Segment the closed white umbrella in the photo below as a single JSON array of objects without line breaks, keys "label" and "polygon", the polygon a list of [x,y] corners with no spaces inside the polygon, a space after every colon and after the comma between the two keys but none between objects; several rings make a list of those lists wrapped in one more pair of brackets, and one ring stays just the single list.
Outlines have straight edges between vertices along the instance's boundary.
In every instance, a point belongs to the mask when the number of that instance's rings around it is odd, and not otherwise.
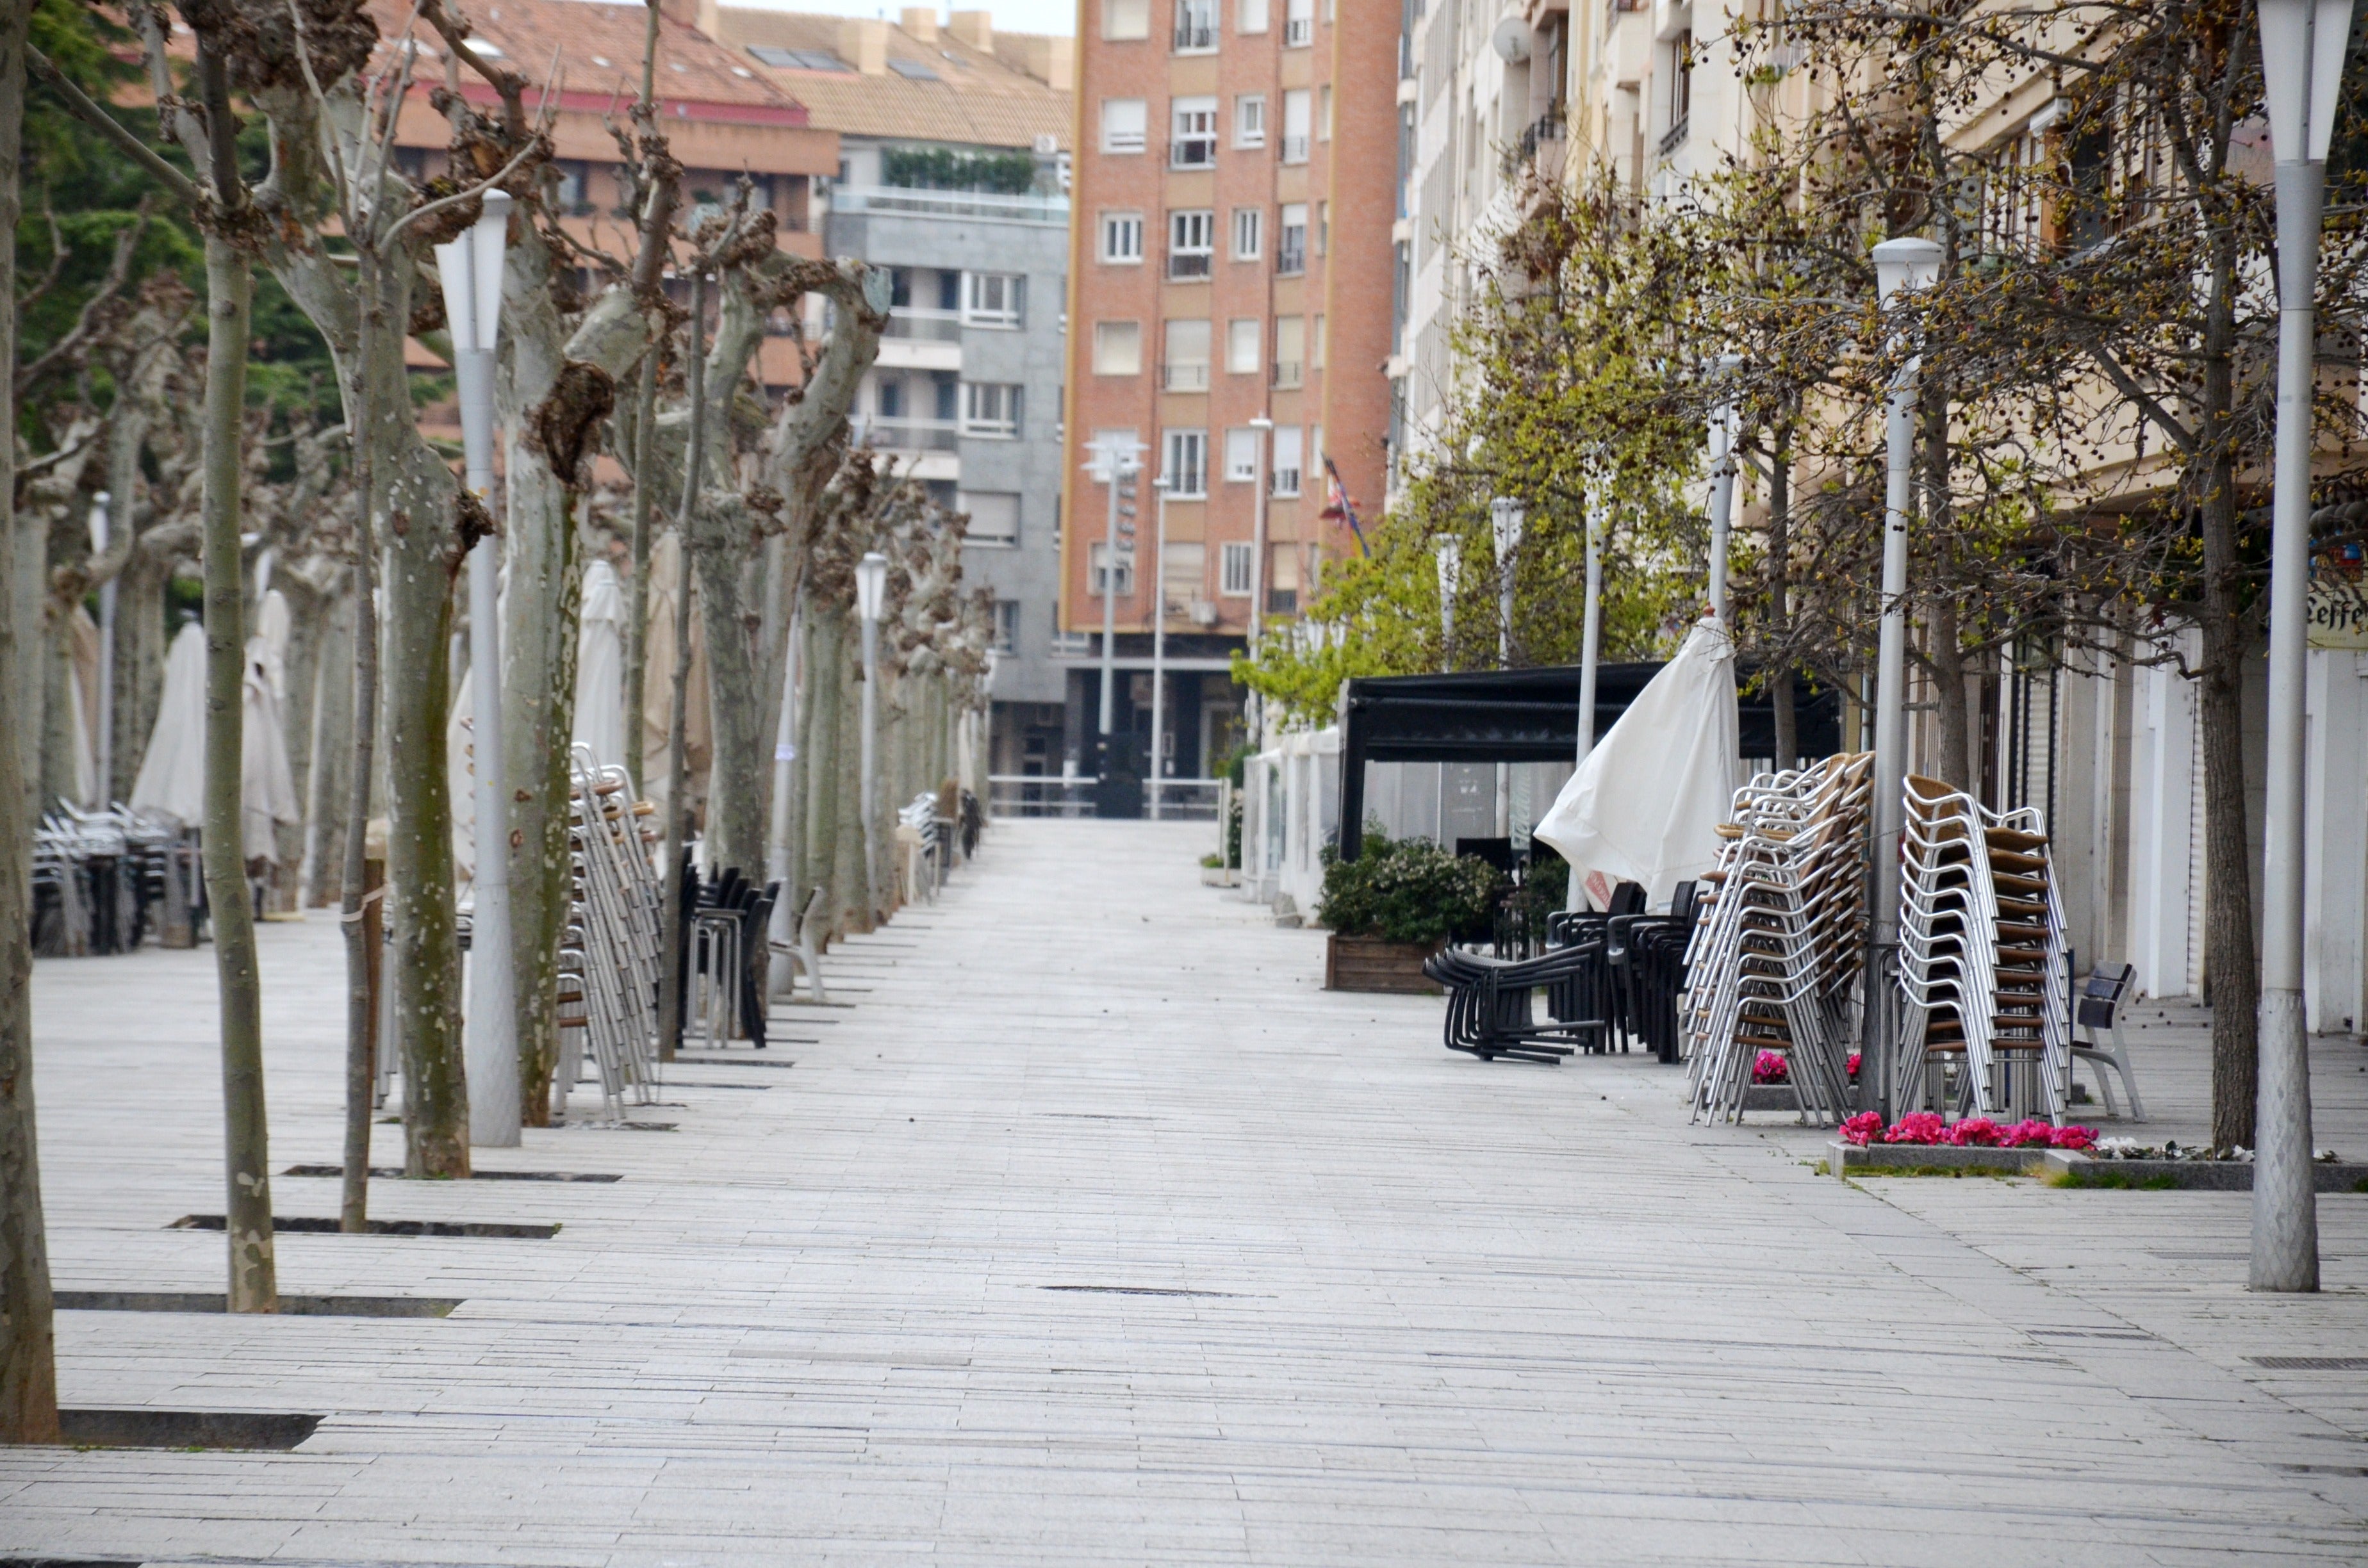
[{"label": "closed white umbrella", "polygon": [[136,811],[164,812],[192,827],[201,824],[203,814],[206,642],[201,627],[193,621],[184,626],[170,646],[165,666],[156,720],[128,803]]},{"label": "closed white umbrella", "polygon": [[596,559],[587,566],[583,579],[573,740],[588,748],[601,766],[628,765],[625,722],[621,706],[623,692],[624,632],[629,611],[620,581],[608,561]]},{"label": "closed white umbrella", "polygon": [[[637,780],[642,794],[664,808],[667,785],[666,754],[671,729],[677,595],[683,591],[685,565],[677,530],[668,530],[652,546],[644,645],[646,666],[643,748],[652,778]],[[712,754],[703,632],[700,618],[695,612],[690,619],[690,656],[686,692],[685,760],[693,805],[704,795],[701,786]]]},{"label": "closed white umbrella", "polygon": [[278,671],[281,665],[288,621],[286,602],[276,591],[267,595],[261,627],[245,647],[243,692],[242,774],[242,854],[247,860],[279,861],[276,825],[301,824],[302,807],[293,781],[285,734]]},{"label": "closed white umbrella", "polygon": [[1676,657],[1660,670],[1579,766],[1532,835],[1561,853],[1593,908],[1605,909],[1619,881],[1634,881],[1646,888],[1648,907],[1667,907],[1677,883],[1715,869],[1719,826],[1731,813],[1739,764],[1738,716],[1731,642],[1725,629],[1708,616],[1693,628]]}]

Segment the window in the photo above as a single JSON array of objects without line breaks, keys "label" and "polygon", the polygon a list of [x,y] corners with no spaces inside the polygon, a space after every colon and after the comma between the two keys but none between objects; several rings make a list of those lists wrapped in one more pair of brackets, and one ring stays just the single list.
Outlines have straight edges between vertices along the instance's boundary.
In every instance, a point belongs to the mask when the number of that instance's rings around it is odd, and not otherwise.
[{"label": "window", "polygon": [[1211,272],[1214,248],[1213,211],[1207,210],[1178,210],[1170,213],[1170,232],[1167,277],[1176,279],[1208,278]]},{"label": "window", "polygon": [[1221,594],[1226,597],[1246,597],[1251,594],[1252,545],[1246,543],[1227,542],[1221,546]]},{"label": "window", "polygon": [[779,69],[814,70],[839,74],[852,74],[853,68],[829,51],[809,51],[764,46],[749,46],[747,52],[762,62]]},{"label": "window", "polygon": [[1204,499],[1207,486],[1207,432],[1197,429],[1169,429],[1164,432],[1165,447],[1162,472],[1169,479],[1168,494],[1173,499]]},{"label": "window", "polygon": [[998,599],[995,605],[994,649],[1000,654],[1017,654],[1021,606],[1019,601],[1012,599]]},{"label": "window", "polygon": [[1095,323],[1092,364],[1095,375],[1131,376],[1140,374],[1142,368],[1141,324],[1132,321],[1106,321]]},{"label": "window", "polygon": [[1172,99],[1170,156],[1171,168],[1194,168],[1213,166],[1217,146],[1217,126],[1218,100],[1211,96]]},{"label": "window", "polygon": [[1331,140],[1333,117],[1333,86],[1327,83],[1319,87],[1318,94],[1316,126],[1316,139],[1326,142]]},{"label": "window", "polygon": [[1174,50],[1180,53],[1211,52],[1217,48],[1219,16],[1219,0],[1175,0]]},{"label": "window", "polygon": [[1190,603],[1201,598],[1205,579],[1205,547],[1198,541],[1171,541],[1166,546],[1160,564],[1160,583],[1165,614],[1172,617],[1185,613]]},{"label": "window", "polygon": [[1110,264],[1140,264],[1143,259],[1144,222],[1142,214],[1133,212],[1104,213],[1101,224],[1101,260]]},{"label": "window", "polygon": [[[949,372],[933,372],[932,379],[934,403],[933,418],[946,424],[955,423],[960,397],[960,388],[957,379]],[[1014,395],[1013,411],[1016,418],[1018,387],[1010,389]]]},{"label": "window", "polygon": [[1210,382],[1211,323],[1205,319],[1170,319],[1165,324],[1166,346],[1162,381],[1164,389],[1170,392],[1206,392]]},{"label": "window", "polygon": [[1255,483],[1258,475],[1258,431],[1248,428],[1233,428],[1225,432],[1224,478],[1228,483]]},{"label": "window", "polygon": [[1103,16],[1103,37],[1108,40],[1118,41],[1144,40],[1148,38],[1149,0],[1104,0]]},{"label": "window", "polygon": [[1321,312],[1314,316],[1309,345],[1308,363],[1310,369],[1321,369],[1325,368],[1326,343],[1326,316]]},{"label": "window", "polygon": [[1266,136],[1266,97],[1262,94],[1245,94],[1235,97],[1235,144],[1237,148],[1256,148],[1264,146]]},{"label": "window", "polygon": [[1273,433],[1274,452],[1271,466],[1270,494],[1278,497],[1295,497],[1301,493],[1303,451],[1303,430],[1297,426],[1278,426]]},{"label": "window", "polygon": [[1282,96],[1281,162],[1287,165],[1305,163],[1308,157],[1311,123],[1311,97],[1307,88],[1286,89]]},{"label": "window", "polygon": [[1665,141],[1665,152],[1673,143],[1682,142],[1689,120],[1691,103],[1691,75],[1693,63],[1692,35],[1689,30],[1680,32],[1669,43],[1669,73],[1668,134]]},{"label": "window", "polygon": [[579,160],[558,160],[555,165],[559,174],[557,199],[562,211],[577,216],[588,215],[594,209],[589,191],[589,165]]},{"label": "window", "polygon": [[1023,324],[1025,278],[1023,275],[972,272],[963,274],[962,320],[966,325],[998,328],[1018,328]]},{"label": "window", "polygon": [[1263,208],[1247,207],[1234,209],[1232,230],[1232,255],[1235,261],[1256,261],[1262,256]]},{"label": "window", "polygon": [[984,493],[963,492],[958,496],[957,508],[968,514],[963,543],[1010,547],[1019,543],[1020,528],[1020,495],[1016,493]]},{"label": "window", "polygon": [[1253,318],[1230,320],[1226,347],[1226,369],[1229,374],[1255,374],[1258,369],[1262,332],[1260,320]]},{"label": "window", "polygon": [[1245,35],[1263,34],[1268,30],[1269,24],[1269,0],[1240,0],[1236,31]]},{"label": "window", "polygon": [[1326,200],[1317,203],[1317,225],[1315,236],[1315,254],[1321,257],[1328,253],[1329,204]]},{"label": "window", "polygon": [[937,307],[939,312],[953,315],[962,309],[962,274],[957,271],[942,270],[937,273]]},{"label": "window", "polygon": [[876,412],[882,419],[894,420],[902,418],[905,411],[905,387],[902,380],[882,378],[878,383],[876,390]]},{"label": "window", "polygon": [[1276,255],[1278,273],[1288,275],[1302,273],[1305,270],[1307,208],[1305,203],[1286,203],[1281,208],[1278,246]]},{"label": "window", "polygon": [[1110,153],[1134,153],[1145,151],[1147,122],[1145,100],[1138,98],[1103,99],[1101,112],[1101,151]]},{"label": "window", "polygon": [[1296,314],[1275,318],[1273,384],[1278,390],[1294,388],[1303,385],[1305,352],[1304,318]]},{"label": "window", "polygon": [[[1110,564],[1110,549],[1106,543],[1094,542],[1089,551],[1091,581],[1089,596],[1099,597],[1109,592]],[[1132,597],[1133,590],[1133,562],[1132,551],[1121,551],[1118,564],[1117,594],[1121,597]]]},{"label": "window", "polygon": [[962,384],[962,432],[965,436],[997,438],[1016,438],[1020,433],[1022,388],[1017,384],[966,382]]},{"label": "window", "polygon": [[1314,8],[1313,0],[1286,0],[1283,42],[1285,48],[1308,46],[1312,40]]}]

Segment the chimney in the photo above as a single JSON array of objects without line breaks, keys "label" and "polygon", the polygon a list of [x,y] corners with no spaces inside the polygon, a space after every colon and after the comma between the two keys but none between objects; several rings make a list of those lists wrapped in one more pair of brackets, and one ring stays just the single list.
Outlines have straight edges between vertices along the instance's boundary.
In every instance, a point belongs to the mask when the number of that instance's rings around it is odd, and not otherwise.
[{"label": "chimney", "polygon": [[937,41],[939,29],[937,10],[934,6],[927,7],[905,7],[900,11],[900,24],[904,31],[922,43],[933,44]]},{"label": "chimney", "polygon": [[886,74],[886,47],[888,26],[883,20],[853,18],[840,21],[837,29],[837,54],[860,74],[880,76]]},{"label": "chimney", "polygon": [[1076,91],[1076,40],[1071,37],[1026,34],[1008,35],[993,40],[994,53],[1007,65],[1062,91]]},{"label": "chimney", "polygon": [[700,7],[697,0],[660,0],[660,12],[666,19],[687,27],[698,28],[700,20]]},{"label": "chimney", "polygon": [[950,13],[948,29],[953,38],[971,48],[985,53],[992,53],[994,50],[991,13],[985,10],[956,10]]}]

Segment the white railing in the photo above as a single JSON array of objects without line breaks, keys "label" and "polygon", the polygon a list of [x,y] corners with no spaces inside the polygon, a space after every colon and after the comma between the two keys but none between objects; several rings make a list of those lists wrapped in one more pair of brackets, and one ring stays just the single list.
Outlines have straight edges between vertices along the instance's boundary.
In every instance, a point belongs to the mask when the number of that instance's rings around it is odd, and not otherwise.
[{"label": "white railing", "polygon": [[893,307],[883,336],[890,338],[960,343],[962,339],[962,319],[960,312],[905,306]]},{"label": "white railing", "polygon": [[909,451],[957,451],[961,430],[956,421],[896,417],[860,416],[854,422],[857,444],[878,449]]},{"label": "white railing", "polygon": [[1145,778],[1144,784],[1146,811],[1165,820],[1214,820],[1218,814],[1223,779],[1203,778]]},{"label": "white railing", "polygon": [[1080,818],[1096,814],[1095,792],[1099,778],[1087,776],[990,775],[987,807],[990,816]]},{"label": "white railing", "polygon": [[834,187],[830,198],[834,210],[841,212],[872,212],[886,215],[957,216],[1064,225],[1069,222],[1070,205],[1067,196],[1055,194],[1008,195],[910,187]]}]

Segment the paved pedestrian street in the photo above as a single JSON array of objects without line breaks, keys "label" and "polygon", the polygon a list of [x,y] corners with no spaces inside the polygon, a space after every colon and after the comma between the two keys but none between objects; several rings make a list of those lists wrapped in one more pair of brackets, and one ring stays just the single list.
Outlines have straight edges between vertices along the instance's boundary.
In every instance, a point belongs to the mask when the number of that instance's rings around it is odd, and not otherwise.
[{"label": "paved pedestrian street", "polygon": [[[0,1449],[0,1558],[206,1563],[1762,1563],[1964,1564],[2368,1562],[2368,1195],[2321,1199],[2327,1290],[2309,1298],[2247,1292],[2245,1194],[2053,1189],[2027,1180],[1827,1177],[1813,1168],[1826,1136],[1768,1115],[1743,1128],[1688,1126],[1676,1070],[1636,1057],[1485,1064],[1440,1048],[1440,1001],[1321,991],[1323,932],[1292,929],[1196,880],[1205,825],[1002,822],[942,900],[830,955],[834,1006],[780,1006],[773,1050],[676,1064],[644,1131],[573,1125],[479,1157],[483,1169],[616,1176],[617,1181],[376,1182],[376,1218],[559,1225],[551,1237],[283,1234],[278,1247],[285,1292],[457,1299],[449,1317],[387,1318],[67,1310],[58,1315],[63,1399],[71,1407],[309,1413],[324,1419],[292,1452]],[[172,1221],[222,1210],[211,952],[149,951],[38,967],[38,1085],[53,1268],[61,1291],[218,1291],[223,1239]],[[343,1011],[334,919],[262,929],[275,1167],[338,1159]],[[2148,1007],[2134,1042],[2157,1136],[2201,1133],[2205,1073],[2200,1014]],[[2368,1051],[2336,1038],[2316,1041],[2321,1143],[2368,1151]],[[280,1214],[335,1216],[334,1179],[280,1176]],[[376,1163],[400,1163],[400,1128],[379,1126]]]}]

